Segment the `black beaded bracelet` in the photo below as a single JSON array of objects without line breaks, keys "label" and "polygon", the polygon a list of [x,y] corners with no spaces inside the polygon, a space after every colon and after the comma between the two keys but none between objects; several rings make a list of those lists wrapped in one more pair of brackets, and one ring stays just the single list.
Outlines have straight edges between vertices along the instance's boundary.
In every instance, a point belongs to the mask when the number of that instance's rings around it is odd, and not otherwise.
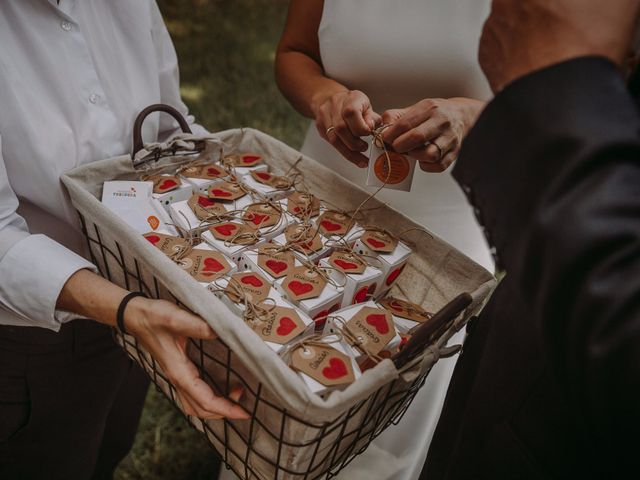
[{"label": "black beaded bracelet", "polygon": [[121,302],[118,308],[117,313],[116,319],[119,330],[123,333],[127,333],[125,328],[124,321],[124,315],[125,309],[127,305],[133,298],[138,297],[146,297],[145,293],[139,292],[131,292],[124,297]]}]

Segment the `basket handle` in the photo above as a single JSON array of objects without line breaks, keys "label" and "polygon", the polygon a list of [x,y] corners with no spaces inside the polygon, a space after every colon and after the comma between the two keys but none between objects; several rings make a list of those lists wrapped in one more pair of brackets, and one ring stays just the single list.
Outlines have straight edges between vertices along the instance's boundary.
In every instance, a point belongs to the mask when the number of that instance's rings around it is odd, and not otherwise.
[{"label": "basket handle", "polygon": [[177,109],[165,104],[153,104],[143,109],[136,118],[133,127],[133,148],[132,157],[134,157],[138,152],[144,148],[142,136],[142,124],[148,115],[154,112],[163,112],[172,116],[178,123],[183,132],[191,134],[192,132],[188,123],[184,117]]},{"label": "basket handle", "polygon": [[472,303],[473,299],[469,293],[462,293],[452,300],[441,309],[428,321],[417,329],[411,337],[403,349],[392,358],[396,368],[401,368],[418,355],[423,352],[426,347],[430,345],[451,326],[460,313]]}]

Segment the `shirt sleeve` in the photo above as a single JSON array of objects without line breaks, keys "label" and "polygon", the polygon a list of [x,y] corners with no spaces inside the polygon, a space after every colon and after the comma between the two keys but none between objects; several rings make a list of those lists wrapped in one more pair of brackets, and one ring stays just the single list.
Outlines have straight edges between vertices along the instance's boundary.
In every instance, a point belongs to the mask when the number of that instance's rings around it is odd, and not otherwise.
[{"label": "shirt sleeve", "polygon": [[[96,270],[93,264],[44,235],[31,235],[26,222],[17,212],[19,201],[11,187],[2,155],[2,140],[0,136],[0,305],[15,314],[19,324],[46,328],[57,331],[63,323],[77,317],[77,315],[56,309],[56,303],[62,289],[69,278],[76,272],[82,269]],[[0,323],[6,322],[0,313]],[[17,322],[8,321],[13,325]]]},{"label": "shirt sleeve", "polygon": [[[181,98],[178,60],[175,49],[159,9],[155,0],[151,0],[151,6],[152,36],[155,48],[159,73],[160,97],[161,103],[169,105],[181,112],[186,119],[194,135],[205,135],[209,133],[204,127],[195,122],[194,116],[190,115],[187,107]],[[177,122],[167,115],[161,115],[159,128],[158,141],[164,141],[179,130]]]}]

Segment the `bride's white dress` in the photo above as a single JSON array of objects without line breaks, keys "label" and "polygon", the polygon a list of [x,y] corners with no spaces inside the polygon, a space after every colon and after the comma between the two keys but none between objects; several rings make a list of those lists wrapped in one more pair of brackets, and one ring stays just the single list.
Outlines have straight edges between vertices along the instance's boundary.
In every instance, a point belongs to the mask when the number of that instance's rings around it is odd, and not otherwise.
[{"label": "bride's white dress", "polygon": [[[489,12],[490,0],[325,0],[321,24],[318,31],[322,61],[326,74],[350,88],[366,92],[378,114],[389,108],[407,107],[424,98],[445,98],[461,96],[488,100],[491,93],[477,62],[478,43],[483,23]],[[367,451],[355,459],[337,478],[347,480],[417,480],[421,471],[457,357],[438,361],[399,425],[390,427],[374,441]],[[451,244],[489,270],[493,271],[493,262],[484,238],[464,195],[448,171],[440,174],[427,174],[417,168],[411,192],[382,191],[377,196]],[[323,163],[359,185],[365,186],[366,169],[359,169],[345,160],[317,134],[315,126],[311,124],[302,147],[302,152]],[[461,331],[451,342],[460,342],[463,335]],[[227,471],[220,478],[232,478]]]}]

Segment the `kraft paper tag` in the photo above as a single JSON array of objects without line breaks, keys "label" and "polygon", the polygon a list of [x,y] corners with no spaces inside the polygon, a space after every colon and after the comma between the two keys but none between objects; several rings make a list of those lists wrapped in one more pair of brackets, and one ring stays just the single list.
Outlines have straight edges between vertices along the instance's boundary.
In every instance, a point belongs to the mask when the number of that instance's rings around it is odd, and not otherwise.
[{"label": "kraft paper tag", "polygon": [[218,200],[232,201],[242,197],[247,194],[238,184],[230,182],[222,182],[209,186],[208,193],[209,197]]},{"label": "kraft paper tag", "polygon": [[336,211],[326,211],[318,218],[317,222],[319,230],[322,234],[328,237],[333,236],[342,236],[346,234],[350,226],[351,220],[348,216]]},{"label": "kraft paper tag", "polygon": [[316,297],[320,296],[326,284],[326,280],[319,273],[304,266],[301,266],[292,268],[286,277],[283,283],[283,287],[290,297],[297,301]]},{"label": "kraft paper tag", "polygon": [[250,174],[254,180],[258,181],[257,182],[276,189],[282,190],[286,189],[291,188],[291,183],[286,177],[274,175],[268,172],[258,171],[251,171]]},{"label": "kraft paper tag", "polygon": [[258,203],[247,206],[242,217],[246,224],[254,228],[263,228],[276,225],[280,220],[281,216],[280,212],[273,206],[267,203]]},{"label": "kraft paper tag", "polygon": [[168,256],[181,251],[188,246],[188,242],[182,238],[155,232],[150,232],[143,235],[148,241]]},{"label": "kraft paper tag", "polygon": [[341,251],[337,251],[332,253],[328,260],[330,265],[345,274],[360,274],[364,272],[366,268],[365,263],[353,253]]},{"label": "kraft paper tag", "polygon": [[376,355],[382,351],[385,347],[394,337],[396,333],[391,314],[387,310],[368,307],[362,307],[351,319],[346,322],[346,325],[349,330],[357,339],[360,344],[354,345],[365,353]]},{"label": "kraft paper tag", "polygon": [[349,384],[355,380],[355,376],[350,357],[330,346],[306,345],[302,345],[293,351],[291,358],[291,366],[296,370],[304,373],[318,382],[326,386],[335,386]]},{"label": "kraft paper tag", "polygon": [[187,204],[191,209],[199,220],[205,220],[216,214],[225,214],[227,211],[223,204],[218,202],[203,195],[197,194],[193,194],[187,202]]},{"label": "kraft paper tag", "polygon": [[221,253],[208,250],[203,250],[194,248],[190,253],[179,261],[178,265],[186,271],[199,282],[210,282],[228,273],[232,268]]},{"label": "kraft paper tag", "polygon": [[298,251],[306,255],[308,255],[323,249],[323,244],[317,229],[309,225],[293,224],[285,229],[285,238],[288,244],[290,244]]},{"label": "kraft paper tag", "polygon": [[206,165],[189,167],[185,169],[181,172],[185,177],[209,180],[217,179],[226,177],[228,174],[221,166],[210,164],[212,165]]},{"label": "kraft paper tag", "polygon": [[380,301],[379,304],[395,315],[399,317],[422,323],[426,322],[432,318],[433,314],[427,311],[422,307],[416,304],[403,300],[392,297],[387,297]]},{"label": "kraft paper tag", "polygon": [[153,182],[153,193],[158,194],[162,194],[171,191],[175,190],[181,186],[181,182],[179,178],[175,176],[168,176],[159,175],[155,176],[151,176],[148,180]]},{"label": "kraft paper tag", "polygon": [[238,303],[243,302],[242,298],[238,297],[237,292],[238,287],[243,292],[247,300],[254,304],[258,304],[268,298],[271,286],[267,280],[262,276],[256,273],[250,272],[244,272],[232,275],[228,285],[225,289],[225,293],[233,302]]},{"label": "kraft paper tag", "polygon": [[376,252],[385,253],[390,253],[394,251],[397,245],[397,239],[387,233],[375,230],[366,230],[360,239],[367,247]]},{"label": "kraft paper tag", "polygon": [[209,230],[216,239],[238,245],[252,245],[258,241],[257,235],[260,234],[246,224],[231,222],[225,222],[209,227]]},{"label": "kraft paper tag", "polygon": [[264,340],[283,345],[288,343],[293,339],[305,331],[306,326],[293,308],[279,306],[275,306],[267,315],[265,319],[261,322],[256,322],[252,329]]},{"label": "kraft paper tag", "polygon": [[314,217],[318,215],[320,211],[320,200],[316,197],[314,195],[302,192],[294,192],[287,197],[287,211],[299,218],[303,218],[307,216]]},{"label": "kraft paper tag", "polygon": [[259,266],[275,278],[280,278],[286,276],[295,265],[295,258],[293,252],[288,250],[279,252],[277,250],[279,246],[272,243],[268,243],[258,248],[258,266]]},{"label": "kraft paper tag", "polygon": [[225,162],[229,164],[234,167],[252,167],[263,162],[263,156],[259,154],[255,153],[243,153],[241,154],[235,154],[229,155],[225,157]]}]

